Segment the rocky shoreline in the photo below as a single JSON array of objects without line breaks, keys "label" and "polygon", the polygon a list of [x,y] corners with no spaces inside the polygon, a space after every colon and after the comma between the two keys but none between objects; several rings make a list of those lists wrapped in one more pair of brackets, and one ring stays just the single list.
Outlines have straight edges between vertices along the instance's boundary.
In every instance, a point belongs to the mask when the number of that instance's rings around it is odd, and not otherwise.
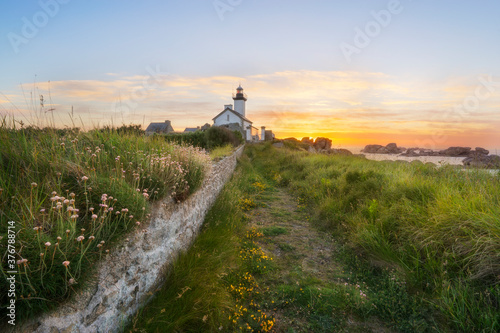
[{"label": "rocky shoreline", "polygon": [[304,149],[311,153],[337,154],[340,155],[353,155],[353,153],[346,149],[340,149],[332,148],[332,140],[323,137],[319,137],[313,140],[308,137],[305,137],[300,141],[294,138],[287,138],[280,140],[275,140],[273,146],[280,148],[284,146],[283,142],[292,142],[297,143],[302,145]]},{"label": "rocky shoreline", "polygon": [[318,137],[314,140],[308,137],[304,137],[300,141],[294,138],[288,138],[281,140],[277,140],[272,144],[276,147],[283,147],[284,142],[293,142],[300,145],[306,150],[311,153],[319,153],[337,155],[349,155],[366,156],[363,154],[384,154],[396,156],[415,158],[422,157],[452,157],[463,158],[462,162],[463,166],[478,168],[495,169],[500,169],[500,156],[496,155],[490,155],[488,150],[480,147],[473,149],[470,147],[451,147],[441,150],[437,150],[415,147],[410,148],[400,147],[395,143],[390,143],[384,146],[377,144],[366,145],[361,151],[362,154],[354,154],[350,151],[346,149],[340,149],[332,148],[332,140],[322,137]]},{"label": "rocky shoreline", "polygon": [[374,144],[368,145],[360,152],[370,154],[394,154],[399,156],[414,157],[434,156],[451,157],[461,157],[465,158],[462,162],[464,166],[468,166],[480,168],[493,168],[495,169],[500,168],[500,156],[496,155],[489,155],[489,151],[480,147],[476,147],[474,150],[470,147],[452,147],[442,150],[435,150],[416,147],[412,148],[398,147],[396,143],[390,143],[385,146]]}]

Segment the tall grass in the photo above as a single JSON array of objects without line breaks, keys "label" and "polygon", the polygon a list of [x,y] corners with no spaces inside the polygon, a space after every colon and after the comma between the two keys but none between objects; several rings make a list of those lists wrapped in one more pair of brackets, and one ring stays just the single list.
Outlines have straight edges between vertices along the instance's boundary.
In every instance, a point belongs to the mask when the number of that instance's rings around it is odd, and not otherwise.
[{"label": "tall grass", "polygon": [[262,235],[253,230],[248,230],[245,214],[250,208],[246,205],[242,205],[241,197],[253,195],[260,190],[254,185],[256,175],[249,160],[243,156],[233,177],[226,185],[207,215],[200,233],[189,250],[181,254],[172,267],[164,286],[156,292],[154,299],[139,311],[125,331],[130,332],[234,332],[241,331],[268,332],[273,329],[274,319],[268,316],[256,299],[263,291],[257,280],[269,266],[269,259],[255,243],[254,239]]},{"label": "tall grass", "polygon": [[[418,318],[428,321],[428,329],[440,322],[441,328],[472,332],[492,332],[500,330],[500,177],[480,171],[470,170],[466,172],[447,166],[438,168],[431,165],[371,161],[355,157],[313,155],[291,149],[276,149],[268,144],[248,147],[248,153],[270,179],[282,186],[288,186],[311,210],[316,224],[322,229],[335,235],[345,243],[350,253],[362,261],[365,272],[372,275],[386,268],[392,269],[394,273],[378,275],[396,277],[405,283],[403,289],[408,295],[408,311],[402,313],[397,320],[402,320],[427,303],[429,308],[413,319]],[[394,325],[403,330],[421,330],[423,326],[420,322],[417,329],[408,322],[398,324],[394,318]],[[436,310],[434,318],[423,319]],[[399,300],[404,299],[398,290]]]},{"label": "tall grass", "polygon": [[[175,201],[183,200],[200,185],[211,166],[210,157],[202,149],[171,144],[156,138],[146,139],[134,130],[98,129],[83,133],[76,129],[57,130],[50,128],[16,128],[4,118],[0,126],[0,238],[0,250],[2,254],[2,279],[0,283],[0,290],[7,290],[5,271],[16,271],[17,291],[17,312],[20,317],[27,317],[57,305],[86,281],[93,265],[111,249],[109,245],[147,220],[149,207],[148,202],[169,196]],[[7,266],[7,252],[8,225],[15,225],[15,264]],[[8,302],[7,293],[3,293],[0,300],[3,310]]]}]

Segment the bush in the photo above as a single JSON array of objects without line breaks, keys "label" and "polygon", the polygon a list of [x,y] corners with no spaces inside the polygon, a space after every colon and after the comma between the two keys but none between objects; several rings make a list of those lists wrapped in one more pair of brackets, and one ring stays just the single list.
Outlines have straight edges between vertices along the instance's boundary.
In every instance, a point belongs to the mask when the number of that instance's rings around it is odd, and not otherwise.
[{"label": "bush", "polygon": [[244,141],[240,131],[232,131],[224,127],[220,127],[214,126],[205,131],[199,131],[188,133],[174,133],[161,136],[169,142],[180,144],[185,144],[210,150],[230,144],[235,147],[243,143]]},{"label": "bush", "polygon": [[191,145],[197,147],[204,148],[202,149],[207,149],[207,143],[206,136],[204,131],[195,131],[197,132],[183,133],[175,133],[164,135],[160,135],[168,141],[168,142],[187,145]]},{"label": "bush", "polygon": [[210,128],[205,132],[207,141],[207,149],[211,149],[229,144],[231,144],[235,147],[239,145],[243,142],[243,139],[240,132],[240,138],[234,133],[237,131],[232,131],[224,127],[217,127],[215,126]]}]

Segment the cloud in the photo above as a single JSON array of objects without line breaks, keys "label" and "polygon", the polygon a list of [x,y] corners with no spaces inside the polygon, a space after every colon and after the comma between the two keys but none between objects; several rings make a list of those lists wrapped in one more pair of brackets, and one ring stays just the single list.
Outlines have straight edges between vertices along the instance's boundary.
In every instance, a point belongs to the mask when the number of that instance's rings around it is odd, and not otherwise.
[{"label": "cloud", "polygon": [[[451,78],[438,82],[424,82],[378,72],[322,71],[299,70],[252,75],[243,79],[233,76],[184,76],[173,74],[163,74],[153,77],[146,73],[131,75],[107,73],[109,80],[81,80],[51,81],[49,86],[56,113],[67,114],[73,105],[75,113],[91,123],[121,122],[147,124],[152,121],[171,120],[175,129],[212,123],[212,118],[222,110],[224,104],[233,104],[232,93],[240,82],[248,95],[247,116],[258,126],[264,125],[278,133],[351,133],[361,137],[360,133],[389,133],[407,137],[412,133],[420,135],[430,135],[439,128],[448,133],[462,133],[466,130],[473,137],[479,137],[481,130],[492,134],[493,138],[498,138],[491,129],[500,123],[500,87],[486,99],[480,101],[478,107],[465,115],[454,113],[453,108],[473,93],[480,83],[478,78]],[[21,92],[4,93],[17,105],[25,105]],[[7,105],[6,99],[0,94],[0,105]],[[48,94],[41,89],[40,94]]]}]

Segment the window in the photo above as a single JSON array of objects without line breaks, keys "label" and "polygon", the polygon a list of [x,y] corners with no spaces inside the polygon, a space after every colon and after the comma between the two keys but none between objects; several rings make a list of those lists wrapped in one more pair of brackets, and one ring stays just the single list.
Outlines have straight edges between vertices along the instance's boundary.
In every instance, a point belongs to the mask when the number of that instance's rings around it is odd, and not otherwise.
[{"label": "window", "polygon": [[228,115],[227,113],[227,121],[229,121],[230,117],[229,113]]}]

